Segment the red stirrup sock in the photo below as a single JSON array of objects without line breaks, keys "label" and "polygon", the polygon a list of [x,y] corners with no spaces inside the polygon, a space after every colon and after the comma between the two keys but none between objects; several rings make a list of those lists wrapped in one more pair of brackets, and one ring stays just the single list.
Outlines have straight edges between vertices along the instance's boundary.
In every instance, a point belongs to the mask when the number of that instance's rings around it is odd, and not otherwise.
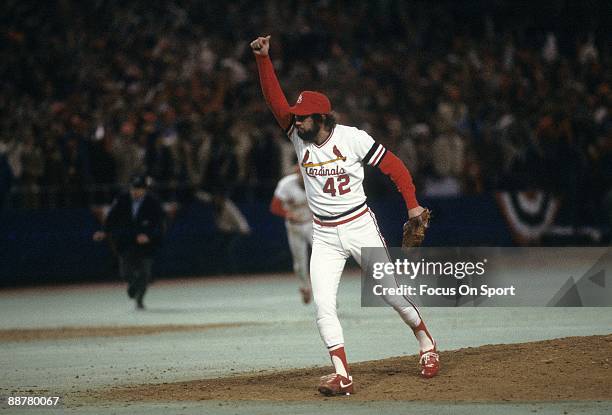
[{"label": "red stirrup sock", "polygon": [[336,373],[341,375],[348,379],[349,375],[349,368],[347,362],[344,346],[343,344],[338,344],[340,345],[332,346],[329,350],[330,357]]},{"label": "red stirrup sock", "polygon": [[434,347],[435,343],[432,337],[428,331],[422,319],[420,323],[417,327],[412,328],[414,334],[416,338],[419,343],[419,347],[421,352],[431,351]]}]

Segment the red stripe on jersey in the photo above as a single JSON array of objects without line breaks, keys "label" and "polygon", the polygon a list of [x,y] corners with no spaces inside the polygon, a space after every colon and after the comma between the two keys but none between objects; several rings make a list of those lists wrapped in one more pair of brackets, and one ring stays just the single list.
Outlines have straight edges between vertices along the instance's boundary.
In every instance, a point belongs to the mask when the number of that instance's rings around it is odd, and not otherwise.
[{"label": "red stripe on jersey", "polygon": [[325,221],[325,222],[322,221],[316,218],[316,217],[313,219],[316,224],[327,227],[333,227],[347,223],[360,217],[368,212],[369,210],[367,206],[364,206],[364,209],[360,212],[346,219],[340,220],[341,221],[329,222]]},{"label": "red stripe on jersey", "polygon": [[374,166],[378,164],[379,163],[381,158],[385,151],[385,149],[381,144],[373,156],[371,160],[370,164]]}]

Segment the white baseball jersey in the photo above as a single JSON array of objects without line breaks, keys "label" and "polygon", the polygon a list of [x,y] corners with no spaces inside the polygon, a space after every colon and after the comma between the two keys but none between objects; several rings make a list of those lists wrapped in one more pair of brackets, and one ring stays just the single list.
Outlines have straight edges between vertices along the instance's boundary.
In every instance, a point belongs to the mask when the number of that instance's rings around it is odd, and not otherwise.
[{"label": "white baseball jersey", "polygon": [[308,204],[305,191],[301,184],[302,179],[298,173],[293,173],[282,178],[277,185],[274,194],[274,196],[281,200],[284,209],[292,213],[297,222],[302,222],[311,221],[312,217]]},{"label": "white baseball jersey", "polygon": [[285,222],[290,250],[292,255],[294,272],[300,280],[302,288],[309,288],[310,284],[309,282],[308,267],[309,253],[308,249],[312,242],[312,215],[309,209],[305,191],[302,184],[302,179],[299,173],[293,173],[282,178],[275,189],[274,196],[281,201],[284,209],[291,213],[295,219],[290,222],[287,218]]},{"label": "white baseball jersey", "polygon": [[328,139],[320,145],[302,140],[294,126],[288,131],[288,135],[294,146],[303,172],[305,187],[311,211],[320,219],[333,220],[348,213],[352,213],[352,208],[357,213],[365,207],[366,197],[363,187],[364,171],[364,165],[378,166],[387,150],[375,141],[369,134],[356,128],[342,125],[336,125]]}]

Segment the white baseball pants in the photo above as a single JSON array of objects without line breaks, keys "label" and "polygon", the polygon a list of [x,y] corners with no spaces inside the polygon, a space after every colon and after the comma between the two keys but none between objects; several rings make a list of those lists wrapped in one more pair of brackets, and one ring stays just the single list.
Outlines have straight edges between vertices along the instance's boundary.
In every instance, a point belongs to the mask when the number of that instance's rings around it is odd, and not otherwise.
[{"label": "white baseball pants", "polygon": [[299,279],[302,288],[309,288],[308,267],[308,249],[312,242],[312,238],[313,228],[312,221],[308,221],[300,224],[295,224],[288,221],[285,222],[288,240],[293,262],[293,268],[294,272]]},{"label": "white baseball pants", "polygon": [[[337,315],[336,300],[339,283],[346,261],[350,254],[362,266],[361,247],[386,247],[385,242],[378,228],[374,214],[366,205],[365,210],[354,215],[352,220],[333,223],[315,220],[313,227],[313,243],[310,267],[311,283],[316,312],[316,318],[319,331],[323,341],[328,348],[340,344],[344,344],[343,332]],[[403,320],[411,327],[416,327],[420,324],[421,320],[418,310],[407,298],[394,296],[384,298],[400,315]],[[386,254],[383,261],[390,261]]]}]

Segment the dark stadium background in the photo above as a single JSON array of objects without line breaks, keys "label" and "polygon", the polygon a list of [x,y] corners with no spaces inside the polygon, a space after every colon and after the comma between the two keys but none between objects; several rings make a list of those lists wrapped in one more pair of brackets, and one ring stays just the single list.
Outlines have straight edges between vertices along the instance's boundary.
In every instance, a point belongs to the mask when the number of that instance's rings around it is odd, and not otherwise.
[{"label": "dark stadium background", "polygon": [[[404,159],[414,177],[422,205],[433,208],[435,220],[425,243],[432,245],[608,245],[612,215],[612,141],[610,115],[611,2],[604,1],[505,1],[415,2],[289,1],[39,2],[3,1],[0,22],[0,286],[72,281],[117,279],[111,249],[90,241],[102,212],[134,172],[151,174],[171,217],[166,241],[155,265],[159,277],[262,272],[291,269],[283,223],[266,210],[275,185],[291,163],[291,151],[263,102],[248,42],[261,33],[273,35],[272,57],[290,102],[303,88],[326,91],[341,122],[361,127]],[[221,254],[225,240],[215,227],[211,206],[194,198],[197,191],[227,195],[240,207],[254,231],[237,241],[231,260]],[[389,243],[397,246],[406,212],[389,179],[370,169],[365,188]],[[520,211],[519,197],[541,199],[537,213],[522,211],[513,219],[507,215],[507,199]],[[535,229],[535,235],[523,236],[512,219]],[[554,221],[544,223],[549,208]]]}]

